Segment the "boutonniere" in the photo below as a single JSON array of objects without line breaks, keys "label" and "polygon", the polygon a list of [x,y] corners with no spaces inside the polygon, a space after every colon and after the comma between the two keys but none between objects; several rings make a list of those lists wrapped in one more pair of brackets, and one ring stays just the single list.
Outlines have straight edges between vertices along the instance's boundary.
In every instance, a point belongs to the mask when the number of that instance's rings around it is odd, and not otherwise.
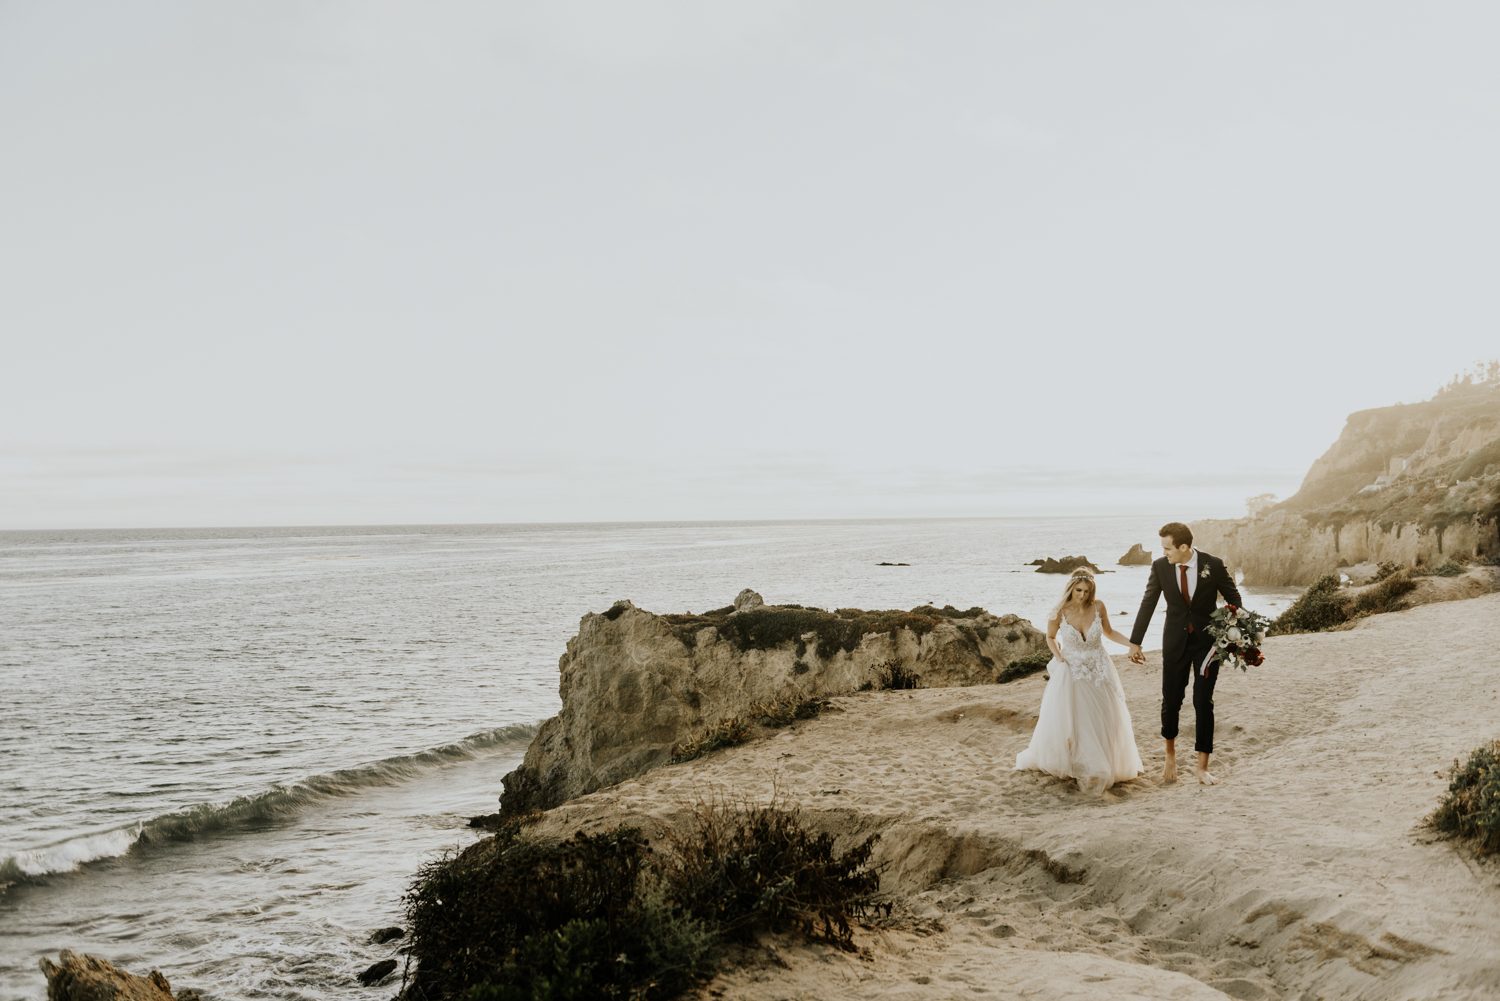
[{"label": "boutonniere", "polygon": [[1207,579],[1210,575],[1210,569],[1206,567],[1200,571],[1200,577]]}]

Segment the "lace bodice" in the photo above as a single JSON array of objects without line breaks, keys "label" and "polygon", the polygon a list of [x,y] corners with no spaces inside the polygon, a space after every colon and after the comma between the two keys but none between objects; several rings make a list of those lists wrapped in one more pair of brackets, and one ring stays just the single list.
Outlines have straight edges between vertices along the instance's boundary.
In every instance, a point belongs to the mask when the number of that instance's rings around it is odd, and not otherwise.
[{"label": "lace bodice", "polygon": [[1096,606],[1093,621],[1086,633],[1081,633],[1060,612],[1061,620],[1056,639],[1074,679],[1102,686],[1113,684],[1112,662],[1104,648],[1102,639],[1103,625]]}]

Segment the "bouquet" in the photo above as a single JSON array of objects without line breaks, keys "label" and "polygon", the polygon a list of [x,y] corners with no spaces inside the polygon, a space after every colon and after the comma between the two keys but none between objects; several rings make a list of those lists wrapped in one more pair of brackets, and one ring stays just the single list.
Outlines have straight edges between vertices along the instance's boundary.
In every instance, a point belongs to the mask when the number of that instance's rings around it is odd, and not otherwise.
[{"label": "bouquet", "polygon": [[1269,617],[1232,605],[1225,605],[1214,612],[1211,616],[1207,631],[1214,642],[1214,652],[1217,659],[1226,665],[1237,666],[1244,672],[1250,666],[1258,666],[1264,662],[1259,648],[1271,623]]}]

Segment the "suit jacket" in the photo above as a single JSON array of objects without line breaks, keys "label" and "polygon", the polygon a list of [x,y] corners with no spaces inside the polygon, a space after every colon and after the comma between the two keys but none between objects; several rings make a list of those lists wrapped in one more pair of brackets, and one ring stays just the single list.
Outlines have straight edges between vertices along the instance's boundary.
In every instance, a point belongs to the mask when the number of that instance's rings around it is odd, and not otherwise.
[{"label": "suit jacket", "polygon": [[1199,550],[1199,567],[1191,607],[1182,595],[1178,569],[1164,557],[1155,561],[1130,638],[1132,643],[1140,645],[1161,597],[1165,595],[1167,608],[1163,637],[1163,661],[1168,663],[1182,656],[1191,645],[1195,650],[1210,643],[1206,628],[1217,605],[1216,597],[1221,594],[1229,604],[1241,606],[1243,602],[1232,575],[1221,560]]}]

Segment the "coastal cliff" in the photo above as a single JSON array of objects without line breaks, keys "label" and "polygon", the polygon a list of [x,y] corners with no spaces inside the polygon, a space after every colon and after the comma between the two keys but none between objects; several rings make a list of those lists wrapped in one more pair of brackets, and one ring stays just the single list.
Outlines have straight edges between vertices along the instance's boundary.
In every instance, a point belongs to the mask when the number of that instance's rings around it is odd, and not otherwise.
[{"label": "coastal cliff", "polygon": [[505,776],[500,812],[507,816],[545,809],[637,776],[668,761],[674,744],[752,705],[790,695],[810,697],[877,687],[894,670],[917,676],[920,687],[958,687],[995,683],[1008,663],[1045,650],[1045,636],[1019,616],[923,606],[909,612],[844,609],[833,612],[790,606],[764,606],[755,601],[701,615],[657,615],[623,600],[604,613],[584,615],[559,664],[562,711],[542,725],[519,768]]},{"label": "coastal cliff", "polygon": [[1361,411],[1350,416],[1338,440],[1310,468],[1297,494],[1257,516],[1232,520],[1205,520],[1191,524],[1197,544],[1243,572],[1246,585],[1309,585],[1326,573],[1362,562],[1392,561],[1414,567],[1500,554],[1500,379],[1481,383],[1455,383],[1426,402]]}]

